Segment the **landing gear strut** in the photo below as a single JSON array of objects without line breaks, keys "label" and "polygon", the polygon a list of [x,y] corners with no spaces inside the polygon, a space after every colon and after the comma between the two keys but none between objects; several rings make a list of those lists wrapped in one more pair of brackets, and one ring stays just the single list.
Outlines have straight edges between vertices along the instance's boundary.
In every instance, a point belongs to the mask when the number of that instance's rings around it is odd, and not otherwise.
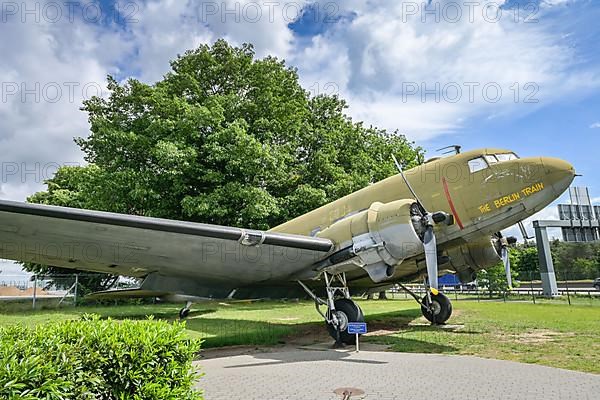
[{"label": "landing gear strut", "polygon": [[450,299],[442,293],[433,288],[430,288],[426,285],[428,292],[423,298],[419,298],[415,293],[402,284],[398,284],[401,288],[411,295],[421,306],[422,313],[425,318],[434,325],[443,325],[450,317],[452,313],[452,305]]},{"label": "landing gear strut", "polygon": [[[341,347],[345,344],[355,344],[356,336],[352,334],[347,333],[348,322],[364,322],[364,316],[360,308],[350,297],[344,273],[336,274],[330,274],[324,271],[323,275],[326,284],[327,300],[324,300],[315,295],[313,291],[300,281],[298,282],[315,302],[315,306],[320,315],[324,318],[330,336],[335,339],[335,347]],[[323,304],[327,309],[324,314],[320,308]]]},{"label": "landing gear strut", "polygon": [[180,320],[184,320],[188,316],[190,312],[190,308],[192,304],[192,302],[188,301],[184,307],[179,311],[179,318]]}]

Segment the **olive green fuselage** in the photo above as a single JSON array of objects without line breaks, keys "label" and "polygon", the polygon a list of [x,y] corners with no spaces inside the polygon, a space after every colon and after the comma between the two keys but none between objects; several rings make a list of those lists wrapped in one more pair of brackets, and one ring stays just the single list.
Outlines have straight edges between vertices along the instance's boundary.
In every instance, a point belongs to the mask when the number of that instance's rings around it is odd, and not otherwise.
[{"label": "olive green fuselage", "polygon": [[[458,248],[468,246],[471,250],[481,247],[490,247],[490,235],[509,227],[541,210],[556,199],[568,188],[574,177],[574,169],[570,164],[560,159],[545,157],[516,158],[511,151],[500,149],[480,149],[430,161],[405,172],[406,177],[426,209],[432,212],[443,211],[453,216],[454,223],[437,225],[435,229],[440,252],[452,256]],[[412,199],[412,195],[401,175],[397,174],[346,196],[276,227],[271,231],[316,236],[334,223],[368,208],[375,202],[387,203],[402,199]],[[418,278],[425,267],[418,256],[398,266],[393,280],[412,279]],[[369,286],[368,277],[357,271],[354,277],[355,285]],[[483,265],[472,265],[473,269],[481,269]],[[336,237],[327,237],[337,244]]]}]

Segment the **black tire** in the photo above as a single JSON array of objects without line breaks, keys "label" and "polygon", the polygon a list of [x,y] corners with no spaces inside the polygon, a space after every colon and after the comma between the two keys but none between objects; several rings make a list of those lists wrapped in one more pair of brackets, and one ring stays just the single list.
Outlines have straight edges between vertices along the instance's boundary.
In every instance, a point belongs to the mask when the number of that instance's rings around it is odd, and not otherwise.
[{"label": "black tire", "polygon": [[183,320],[188,317],[189,313],[190,313],[190,309],[184,308],[182,308],[179,312],[179,319],[182,320]]},{"label": "black tire", "polygon": [[[450,317],[452,313],[452,306],[451,302],[448,297],[441,293],[436,294],[438,295],[431,294],[431,299],[435,312],[433,313],[427,308],[422,304],[421,309],[423,315],[428,321],[437,325],[441,325],[445,323]],[[427,295],[422,300],[423,304],[427,302]]]},{"label": "black tire", "polygon": [[[356,338],[354,334],[347,334],[347,322],[364,322],[364,316],[362,311],[358,305],[353,301],[346,298],[335,300],[334,305],[339,317],[342,319],[343,324],[339,333],[341,342],[348,345],[355,344]],[[338,333],[335,326],[332,324],[327,323],[328,332],[332,338],[337,339]]]}]

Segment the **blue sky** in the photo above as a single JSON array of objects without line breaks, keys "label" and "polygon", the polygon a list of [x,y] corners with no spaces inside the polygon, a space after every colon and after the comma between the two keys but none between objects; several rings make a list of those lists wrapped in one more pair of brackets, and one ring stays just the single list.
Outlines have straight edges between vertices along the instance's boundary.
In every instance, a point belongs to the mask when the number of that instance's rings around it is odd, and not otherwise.
[{"label": "blue sky", "polygon": [[[425,9],[422,1],[352,0],[283,0],[274,2],[241,0],[135,0],[115,2],[110,0],[76,2],[71,16],[64,3],[41,0],[32,14],[16,1],[17,9],[0,8],[0,31],[6,40],[0,41],[0,75],[2,79],[0,110],[0,159],[12,168],[17,167],[16,173],[2,171],[0,197],[23,201],[29,194],[44,188],[43,181],[51,176],[53,164],[83,164],[82,154],[71,138],[86,135],[89,129],[85,113],[80,112],[81,101],[93,94],[106,95],[106,74],[111,74],[121,80],[133,77],[149,83],[159,80],[169,70],[169,61],[188,49],[223,38],[236,45],[246,42],[254,44],[258,58],[273,54],[298,69],[302,85],[313,93],[335,93],[348,100],[350,114],[355,120],[402,133],[427,150],[429,156],[436,155],[435,149],[451,144],[461,144],[465,149],[492,146],[511,148],[520,155],[542,155],[560,157],[573,163],[582,175],[576,184],[589,186],[593,197],[600,197],[600,179],[597,173],[600,138],[600,2],[589,0],[479,0],[471,10],[462,0],[431,0]],[[42,89],[54,85],[63,89],[57,100]],[[49,4],[60,4],[61,17],[54,19]],[[499,99],[483,91],[484,87],[503,91]],[[541,218],[556,215],[553,207],[541,214]],[[477,84],[472,101],[469,97],[470,84]],[[533,94],[534,103],[524,101],[527,94]],[[77,84],[71,96],[66,86]],[[514,99],[515,88],[519,89],[519,100]]]},{"label": "blue sky", "polygon": [[[600,91],[596,83],[587,86],[584,81],[578,90],[569,91],[568,95],[558,97],[541,95],[554,90],[552,84],[524,87],[527,82],[519,82],[520,101],[508,110],[502,110],[497,116],[493,111],[464,119],[459,127],[440,131],[432,137],[416,141],[432,156],[436,154],[436,149],[455,143],[460,144],[466,149],[488,146],[513,149],[522,156],[545,155],[563,158],[573,163],[582,177],[578,177],[574,183],[590,187],[592,196],[600,203],[600,180],[598,154],[600,147]],[[533,25],[549,31],[554,38],[555,45],[564,47],[569,50],[571,59],[564,67],[564,75],[576,77],[580,72],[582,81],[590,71],[600,71],[600,26],[597,22],[600,18],[600,6],[599,2],[562,0],[548,1],[512,0],[499,5],[508,19],[529,18],[537,20]],[[306,43],[318,36],[327,35],[328,29],[336,29],[335,25],[351,22],[356,16],[356,12],[348,11],[324,22],[327,13],[319,13],[318,5],[307,6],[304,16],[289,25],[296,35]],[[530,93],[535,103],[526,103],[523,97]],[[453,18],[440,12],[440,21],[436,24],[443,25],[443,19]],[[435,102],[435,96],[426,96],[425,101]],[[504,87],[507,96],[513,96],[515,92],[511,91]],[[495,55],[492,50],[488,58],[493,59]],[[430,10],[435,10],[430,1]],[[445,7],[442,1],[440,7]]]},{"label": "blue sky", "polygon": [[[537,104],[522,104],[520,109],[508,114],[493,118],[472,118],[457,132],[441,135],[423,143],[424,147],[432,153],[438,148],[454,142],[462,144],[466,148],[485,146],[503,147],[513,149],[519,154],[525,156],[543,155],[559,157],[571,162],[582,176],[576,178],[575,184],[579,186],[588,186],[596,204],[600,204],[600,174],[597,170],[600,166],[600,90],[594,84],[569,93],[567,96],[547,101],[542,100]],[[555,35],[568,43],[569,48],[574,50],[572,62],[567,71],[574,76],[583,71],[600,70],[600,27],[597,22],[600,17],[600,3],[589,1],[578,1],[560,5],[551,10],[545,17],[540,19],[540,25],[551,26]],[[557,215],[553,206],[541,213],[543,217]],[[566,201],[568,196],[563,196],[557,203]],[[552,234],[559,236],[559,232],[555,230]]]}]

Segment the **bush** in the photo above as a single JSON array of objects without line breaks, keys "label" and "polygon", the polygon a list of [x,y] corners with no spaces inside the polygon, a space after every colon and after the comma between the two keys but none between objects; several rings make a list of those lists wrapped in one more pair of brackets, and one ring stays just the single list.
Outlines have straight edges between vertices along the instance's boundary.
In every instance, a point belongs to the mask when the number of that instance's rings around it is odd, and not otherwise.
[{"label": "bush", "polygon": [[200,348],[200,342],[189,340],[184,333],[184,324],[150,320],[142,321],[126,321],[101,320],[95,316],[84,316],[83,320],[52,323],[29,328],[18,325],[0,328],[0,398],[5,399],[127,399],[202,399],[201,395],[191,387],[198,376],[191,366],[193,358]]}]

